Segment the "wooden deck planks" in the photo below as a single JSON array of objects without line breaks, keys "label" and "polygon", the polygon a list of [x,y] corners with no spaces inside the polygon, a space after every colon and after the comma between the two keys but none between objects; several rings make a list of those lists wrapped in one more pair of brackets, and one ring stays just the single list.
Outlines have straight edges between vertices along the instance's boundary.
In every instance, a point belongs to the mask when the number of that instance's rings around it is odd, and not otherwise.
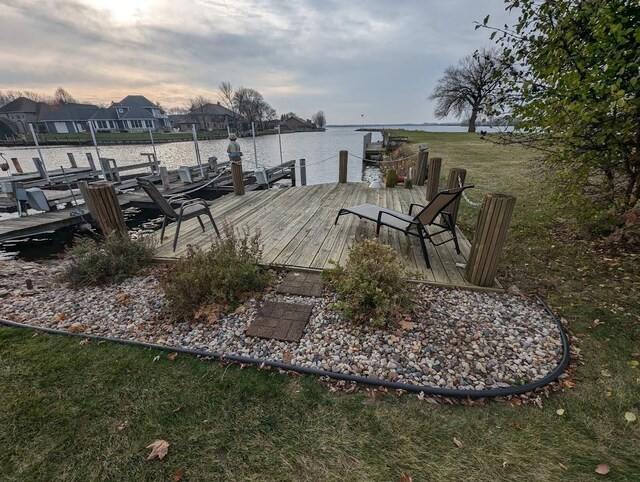
[{"label": "wooden deck planks", "polygon": [[[310,269],[323,269],[329,267],[329,259],[345,263],[350,247],[356,242],[368,237],[375,237],[375,223],[361,220],[351,214],[340,217],[337,226],[333,224],[339,209],[368,202],[406,213],[411,203],[417,202],[424,203],[424,188],[370,189],[365,183],[340,183],[248,192],[243,196],[228,195],[215,201],[211,207],[217,222],[227,221],[237,228],[260,229],[264,246],[263,260],[265,264]],[[431,270],[426,268],[419,243],[416,238],[404,236],[401,232],[383,227],[380,234],[380,242],[390,244],[407,263],[411,272],[428,282],[450,286],[473,288],[463,277],[463,271],[455,265],[466,262],[470,247],[469,241],[459,232],[459,239],[462,254],[458,256],[452,243],[447,243],[436,248],[428,242],[428,249],[432,266]],[[176,254],[171,251],[171,242],[166,241],[158,250],[156,258],[163,260],[174,259],[185,255],[187,244],[208,245],[212,230],[203,233],[196,220],[190,220],[183,224]],[[175,226],[169,225],[166,234],[169,241],[173,238]]]}]

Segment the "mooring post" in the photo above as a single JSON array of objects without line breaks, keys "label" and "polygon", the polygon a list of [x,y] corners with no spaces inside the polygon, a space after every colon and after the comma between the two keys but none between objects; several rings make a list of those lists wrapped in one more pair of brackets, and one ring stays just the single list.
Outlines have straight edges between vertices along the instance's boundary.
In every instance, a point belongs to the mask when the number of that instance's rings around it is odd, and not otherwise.
[{"label": "mooring post", "polygon": [[72,168],[77,168],[77,164],[73,153],[67,153],[67,155],[69,159],[70,164]]},{"label": "mooring post", "polygon": [[16,169],[17,173],[21,174],[24,172],[17,158],[11,158],[11,160],[13,164],[15,169]]},{"label": "mooring post", "polygon": [[478,220],[466,267],[465,278],[474,285],[487,287],[493,285],[497,272],[498,262],[506,240],[506,236],[512,214],[514,209],[516,198],[510,195],[496,194],[487,194],[484,199],[483,204],[478,215]]},{"label": "mooring post", "polygon": [[[447,189],[451,189],[460,187],[464,185],[466,177],[466,170],[459,168],[452,168],[449,172],[448,180],[447,185]],[[459,211],[460,197],[458,197],[451,205],[447,207],[446,211],[450,213],[454,226],[456,225],[458,212]]]},{"label": "mooring post", "polygon": [[117,235],[124,238],[128,236],[128,233],[123,214],[119,204],[113,183],[107,182],[96,182],[88,186],[87,193],[95,210],[99,226],[105,236],[115,233]]},{"label": "mooring post", "polygon": [[440,174],[442,162],[442,158],[438,157],[428,159],[427,164],[428,168],[426,193],[426,197],[427,201],[431,201],[435,196],[438,192],[439,188]]},{"label": "mooring post", "polygon": [[37,171],[42,179],[46,179],[47,178],[45,168],[44,168],[42,160],[38,157],[36,157],[32,158]]},{"label": "mooring post", "polygon": [[339,178],[338,183],[346,183],[347,181],[348,154],[348,151],[342,149],[339,153]]},{"label": "mooring post", "polygon": [[170,186],[170,181],[167,167],[165,166],[161,166],[159,170],[160,180],[161,178],[162,187],[164,191],[169,191],[171,187]]},{"label": "mooring post", "polygon": [[242,166],[242,161],[231,161],[231,168],[233,188],[236,195],[244,195],[245,191],[244,186],[244,178]]},{"label": "mooring post", "polygon": [[305,159],[301,159],[299,160],[300,170],[300,182],[301,186],[306,186],[307,184],[306,169],[306,161]]},{"label": "mooring post", "polygon": [[427,174],[428,150],[426,145],[421,144],[419,147],[419,152],[418,152],[416,169],[415,171],[413,180],[416,185],[420,186],[424,185]]}]

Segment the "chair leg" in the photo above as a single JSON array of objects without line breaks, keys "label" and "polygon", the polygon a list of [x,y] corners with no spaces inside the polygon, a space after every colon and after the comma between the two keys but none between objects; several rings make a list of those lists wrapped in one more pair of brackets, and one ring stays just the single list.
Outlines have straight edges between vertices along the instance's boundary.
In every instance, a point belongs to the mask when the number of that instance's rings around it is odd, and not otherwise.
[{"label": "chair leg", "polygon": [[180,216],[177,221],[176,231],[175,233],[173,245],[173,252],[175,252],[177,245],[178,238],[182,220]]},{"label": "chair leg", "polygon": [[205,227],[200,217],[201,216],[197,216],[197,219],[201,227],[203,232],[205,232]]},{"label": "chair leg", "polygon": [[[459,245],[457,238],[455,226],[451,219],[450,215],[444,217],[446,223],[448,227],[452,234],[452,239],[453,239],[457,254],[461,254],[460,248]],[[445,213],[448,214],[450,213]]]},{"label": "chair leg", "polygon": [[207,214],[212,223],[213,226],[216,233],[219,238],[220,236],[220,234],[218,228],[210,211],[207,211]]},{"label": "chair leg", "polygon": [[164,216],[162,224],[160,240],[160,244],[162,244],[164,237],[165,230],[167,223],[167,216]]},{"label": "chair leg", "polygon": [[419,233],[419,238],[423,255],[426,265],[428,269],[431,269],[428,253],[424,237],[423,237],[422,233]]},{"label": "chair leg", "polygon": [[341,215],[345,214],[342,209],[340,210],[339,210],[338,214],[335,219],[334,224],[335,225],[337,225],[337,222],[338,220]]}]

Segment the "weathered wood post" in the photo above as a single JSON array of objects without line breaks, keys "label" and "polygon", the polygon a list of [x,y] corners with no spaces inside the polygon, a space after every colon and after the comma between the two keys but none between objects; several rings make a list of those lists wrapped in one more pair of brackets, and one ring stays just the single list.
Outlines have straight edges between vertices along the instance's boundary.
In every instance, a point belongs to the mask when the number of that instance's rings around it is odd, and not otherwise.
[{"label": "weathered wood post", "polygon": [[[448,180],[447,185],[447,189],[451,189],[459,187],[464,186],[466,175],[466,170],[459,168],[452,168],[449,172]],[[460,198],[457,198],[446,210],[451,215],[454,226],[456,225],[458,212],[459,210]]]},{"label": "weathered wood post", "polygon": [[159,170],[160,180],[161,178],[162,187],[164,191],[169,191],[171,187],[170,185],[170,181],[167,167],[166,166],[162,166]]},{"label": "weathered wood post", "polygon": [[42,160],[38,157],[37,157],[32,158],[32,159],[37,171],[42,179],[47,179],[45,168],[44,168]]},{"label": "weathered wood post", "polygon": [[346,183],[347,181],[348,154],[348,151],[342,149],[339,153],[339,178],[338,183]]},{"label": "weathered wood post", "polygon": [[395,169],[388,169],[386,175],[385,183],[385,187],[389,188],[393,188],[396,186],[397,182],[397,170]]},{"label": "weathered wood post", "polygon": [[427,160],[428,171],[427,178],[426,197],[427,201],[431,201],[435,196],[438,192],[439,188],[440,175],[442,162],[442,158],[438,157],[434,157]]},{"label": "weathered wood post", "polygon": [[420,145],[418,154],[416,167],[413,178],[413,182],[415,185],[422,186],[424,185],[427,174],[428,150],[427,145]]},{"label": "weathered wood post", "polygon": [[85,181],[77,181],[77,185],[83,198],[85,202],[85,205],[95,223],[97,221],[97,214],[91,198],[88,192],[89,184]]},{"label": "weathered wood post", "polygon": [[244,178],[242,166],[242,161],[231,161],[231,168],[233,188],[236,195],[245,195]]},{"label": "weathered wood post", "polygon": [[292,162],[290,169],[291,186],[294,187],[296,186],[296,177],[295,160],[290,161]]},{"label": "weathered wood post", "polygon": [[301,159],[299,160],[300,166],[300,185],[302,186],[306,186],[307,184],[306,169],[306,161],[305,159]]},{"label": "weathered wood post", "polygon": [[100,228],[106,237],[112,233],[124,238],[128,236],[127,228],[124,219],[117,197],[113,183],[107,182],[96,182],[88,186],[87,193],[95,210]]},{"label": "weathered wood post", "polygon": [[498,261],[505,243],[508,228],[515,204],[516,198],[512,196],[500,194],[486,194],[479,215],[469,257],[466,266],[465,277],[469,282],[478,286],[492,286],[497,272]]},{"label": "weathered wood post", "polygon": [[69,159],[70,164],[72,168],[76,168],[78,167],[73,153],[67,153],[67,155]]},{"label": "weathered wood post", "polygon": [[24,172],[21,165],[18,160],[17,158],[11,158],[11,160],[13,164],[15,169],[16,169],[17,173],[21,174]]}]

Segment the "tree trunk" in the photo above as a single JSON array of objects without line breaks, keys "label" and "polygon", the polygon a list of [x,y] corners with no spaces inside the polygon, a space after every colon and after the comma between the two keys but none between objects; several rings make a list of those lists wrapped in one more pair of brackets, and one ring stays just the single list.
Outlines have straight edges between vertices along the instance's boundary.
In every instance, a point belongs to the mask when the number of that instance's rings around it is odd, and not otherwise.
[{"label": "tree trunk", "polygon": [[470,133],[475,133],[476,131],[476,121],[478,113],[478,111],[475,107],[472,111],[470,119],[469,118],[468,131]]}]

